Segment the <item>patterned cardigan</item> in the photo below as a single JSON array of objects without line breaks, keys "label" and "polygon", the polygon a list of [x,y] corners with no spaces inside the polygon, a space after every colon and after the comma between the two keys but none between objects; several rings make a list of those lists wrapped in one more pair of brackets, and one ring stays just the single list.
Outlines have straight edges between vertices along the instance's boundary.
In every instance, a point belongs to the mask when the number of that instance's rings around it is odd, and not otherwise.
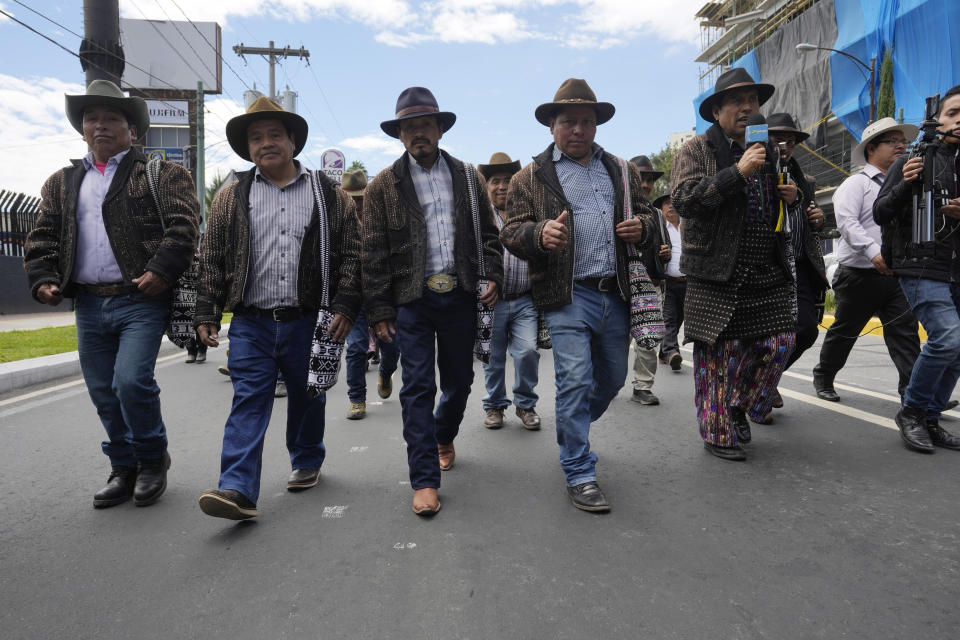
[{"label": "patterned cardigan", "polygon": [[[135,148],[131,148],[119,164],[102,206],[104,226],[124,281],[128,284],[148,270],[160,275],[169,283],[175,283],[192,261],[196,249],[199,221],[199,205],[193,180],[189,173],[179,165],[163,161],[159,174],[158,197],[162,203],[165,231],[148,186],[146,174],[146,158]],[[70,280],[75,266],[77,231],[76,215],[80,187],[87,171],[81,160],[71,160],[71,165],[54,173],[42,187],[40,212],[34,228],[28,235],[24,263],[32,294],[36,298],[38,288],[45,283],[57,284],[65,296],[72,297],[77,292]]]},{"label": "patterned cardigan", "polygon": [[[233,309],[241,305],[249,271],[250,251],[249,196],[255,169],[237,174],[238,180],[219,192],[212,204],[200,258],[200,281],[194,324],[219,324],[224,310]],[[360,281],[360,246],[354,201],[324,175],[311,172],[311,176],[319,175],[322,196],[325,200],[329,228],[330,296],[330,310],[355,320],[361,304]],[[313,216],[302,241],[297,277],[297,299],[294,305],[318,309],[322,295],[322,286],[317,209],[314,205]]]},{"label": "patterned cardigan", "polygon": [[[552,143],[547,149],[511,178],[507,199],[507,219],[501,232],[501,240],[507,250],[528,261],[533,301],[539,310],[555,309],[571,303],[572,298],[576,229],[573,207],[569,204],[558,179],[552,158],[553,148]],[[644,223],[644,239],[635,246],[640,253],[650,241],[654,210],[643,195],[639,168],[628,162],[633,215]],[[548,251],[541,246],[541,237],[546,221],[557,218],[565,210],[570,212],[567,225],[570,230],[568,243],[562,251]],[[612,180],[616,197],[614,213],[614,226],[624,219],[624,197],[620,164],[615,156],[604,151],[602,161]],[[630,298],[628,277],[626,244],[618,240],[615,244],[618,282],[621,294],[626,301]]]}]

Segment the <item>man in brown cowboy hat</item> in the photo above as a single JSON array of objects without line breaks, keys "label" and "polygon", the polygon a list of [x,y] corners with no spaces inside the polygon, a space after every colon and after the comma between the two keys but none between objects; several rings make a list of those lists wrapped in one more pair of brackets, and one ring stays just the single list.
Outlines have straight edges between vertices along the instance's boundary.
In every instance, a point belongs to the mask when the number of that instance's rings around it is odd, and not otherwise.
[{"label": "man in brown cowboy hat", "polygon": [[[530,295],[530,283],[527,262],[504,250],[503,257],[504,287],[494,313],[489,362],[484,363],[485,383],[487,394],[481,403],[486,414],[483,426],[492,429],[499,429],[504,425],[503,411],[511,402],[506,393],[506,353],[510,351],[514,364],[513,401],[516,405],[516,413],[525,429],[538,430],[542,422],[535,408],[538,398],[535,389],[538,379],[539,353],[537,349],[538,314]],[[521,169],[520,161],[512,161],[507,154],[498,151],[492,155],[488,164],[479,164],[478,169],[485,179],[487,191],[498,228],[503,228],[508,188],[512,176]]]},{"label": "man in brown cowboy hat", "polygon": [[672,174],[672,204],[685,221],[680,269],[687,275],[685,339],[694,343],[695,400],[700,431],[706,451],[725,460],[746,460],[742,445],[751,441],[749,420],[768,422],[775,390],[795,342],[795,293],[786,240],[779,224],[779,200],[786,197],[777,188],[777,176],[767,163],[765,147],[759,143],[746,148],[745,135],[748,120],[775,91],[772,85],[756,83],[746,71],[737,67],[720,75],[713,94],[700,105],[700,115],[714,123],[707,132],[688,141],[677,153]]},{"label": "man in brown cowboy hat", "polygon": [[[308,126],[302,116],[285,111],[268,98],[260,97],[242,114],[231,119],[226,126],[227,140],[238,156],[255,164],[252,169],[237,173],[237,180],[221,190],[212,204],[201,256],[201,272],[195,321],[200,337],[209,346],[216,347],[223,310],[233,310],[230,332],[229,369],[234,391],[233,405],[225,424],[218,489],[205,492],[198,498],[201,509],[210,516],[239,520],[257,516],[262,449],[272,410],[278,370],[284,376],[288,393],[286,441],[292,468],[286,486],[289,491],[301,491],[317,485],[324,457],[325,393],[311,399],[307,387],[311,343],[325,284],[329,286],[330,309],[335,315],[329,329],[331,339],[344,340],[360,307],[359,240],[353,200],[320,171],[309,171],[295,159],[307,141]],[[330,283],[322,283],[324,256],[329,263]],[[328,246],[321,246],[325,234]]]},{"label": "man in brown cowboy hat", "polygon": [[[600,101],[584,80],[571,78],[562,83],[553,100],[536,108],[535,119],[550,129],[554,142],[511,179],[507,201],[508,219],[500,235],[506,249],[529,262],[534,303],[544,314],[553,344],[556,379],[556,429],[567,493],[574,506],[585,511],[607,512],[611,507],[597,483],[596,454],[589,449],[590,423],[599,419],[625,382],[630,337],[627,244],[632,244],[640,251],[650,236],[652,210],[643,193],[638,168],[609,154],[594,142],[597,126],[610,120],[615,110],[612,104]],[[630,207],[625,206],[625,181],[629,181]]]},{"label": "man in brown cowboy hat", "polygon": [[[473,212],[468,194],[468,170],[477,183],[482,179],[474,169],[439,149],[438,142],[456,121],[455,113],[441,111],[433,94],[424,87],[405,88],[397,100],[395,118],[380,124],[385,133],[402,141],[407,152],[370,182],[365,195],[363,227],[363,289],[368,319],[380,340],[399,342],[403,381],[400,393],[414,512],[423,516],[436,514],[441,507],[438,495],[442,470],[452,469],[455,458],[454,440],[459,430],[473,378],[472,353],[476,328],[477,282],[483,276],[491,282],[479,300],[490,305],[496,304],[502,281],[500,248],[485,189],[475,189],[477,210]],[[439,370],[442,395],[437,404],[435,370]],[[478,274],[479,250],[485,258],[486,274]],[[474,215],[479,215],[480,239],[474,232]]]},{"label": "man in brown cowboy hat", "polygon": [[33,295],[40,302],[56,306],[64,296],[75,298],[77,336],[80,362],[87,388],[109,438],[101,445],[112,466],[107,485],[94,495],[94,507],[115,506],[133,497],[138,506],[154,503],[164,491],[170,460],[154,370],[171,303],[171,287],[193,260],[199,224],[199,204],[191,175],[179,165],[163,162],[159,168],[155,194],[164,207],[159,211],[148,184],[145,156],[131,144],[145,134],[150,124],[145,100],[127,96],[112,82],[97,79],[89,84],[85,95],[66,95],[66,116],[92,149],[86,156],[52,175],[42,189],[41,213],[27,240],[24,262]]}]

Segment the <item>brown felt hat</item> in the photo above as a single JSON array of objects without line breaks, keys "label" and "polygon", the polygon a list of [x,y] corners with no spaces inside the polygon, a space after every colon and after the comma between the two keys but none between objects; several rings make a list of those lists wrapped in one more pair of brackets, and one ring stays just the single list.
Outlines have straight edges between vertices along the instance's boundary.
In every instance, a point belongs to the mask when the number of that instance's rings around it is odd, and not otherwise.
[{"label": "brown felt hat", "polygon": [[357,169],[352,171],[345,171],[341,177],[341,187],[350,197],[363,197],[367,184],[367,178],[363,170]]},{"label": "brown felt hat", "polygon": [[595,94],[584,79],[569,78],[565,80],[556,93],[552,102],[542,104],[535,109],[535,117],[542,125],[549,126],[549,121],[558,111],[567,106],[589,106],[594,108],[597,116],[597,125],[602,124],[610,120],[615,112],[615,107],[609,102],[598,102]]},{"label": "brown felt hat", "polygon": [[491,157],[488,164],[479,164],[477,168],[482,175],[487,179],[496,174],[501,173],[506,173],[512,175],[520,171],[521,167],[520,161],[511,161],[510,156],[502,152],[496,152]]},{"label": "brown felt hat", "polygon": [[715,122],[712,111],[713,105],[721,103],[724,95],[728,92],[746,87],[752,87],[757,90],[759,104],[763,105],[774,93],[775,87],[769,84],[756,83],[746,70],[738,67],[730,69],[719,76],[715,85],[714,93],[703,100],[699,108],[699,112],[702,118],[708,122]]},{"label": "brown felt hat", "polygon": [[254,101],[244,114],[231,118],[226,124],[226,134],[229,144],[238,155],[245,160],[251,161],[247,136],[247,130],[250,124],[258,120],[276,119],[284,123],[289,132],[293,132],[295,147],[293,155],[295,157],[301,152],[306,142],[308,131],[308,126],[306,120],[298,114],[286,111],[272,100],[265,96],[261,96]]},{"label": "brown felt hat", "polygon": [[87,87],[85,94],[71,95],[65,95],[65,110],[69,121],[76,130],[83,135],[83,112],[87,107],[96,106],[103,106],[117,109],[125,113],[136,128],[137,136],[141,137],[145,135],[150,126],[149,112],[145,100],[139,97],[127,97],[115,83],[102,79],[98,79],[91,82]]},{"label": "brown felt hat", "polygon": [[435,97],[429,89],[422,87],[410,87],[401,92],[396,104],[394,119],[381,122],[381,128],[387,135],[400,139],[400,122],[404,120],[426,116],[436,116],[441,133],[448,131],[454,124],[457,116],[452,112],[440,111],[438,103]]}]

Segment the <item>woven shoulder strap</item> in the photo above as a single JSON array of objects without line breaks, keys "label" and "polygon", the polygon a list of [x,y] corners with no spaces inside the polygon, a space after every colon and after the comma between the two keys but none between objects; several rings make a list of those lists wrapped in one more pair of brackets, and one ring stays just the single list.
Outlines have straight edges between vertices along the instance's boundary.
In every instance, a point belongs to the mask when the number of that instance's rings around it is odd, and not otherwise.
[{"label": "woven shoulder strap", "polygon": [[329,254],[328,219],[325,202],[320,185],[319,171],[307,172],[310,177],[319,218],[320,249],[322,290],[321,305],[324,309],[329,308]]},{"label": "woven shoulder strap", "polygon": [[[617,157],[621,169],[624,197],[624,221],[632,218],[633,214],[632,209],[631,194],[628,163],[625,159]],[[632,242],[626,242],[627,254],[632,257],[637,256],[636,248]]]},{"label": "woven shoulder strap", "polygon": [[476,174],[473,165],[469,163],[464,163],[466,177],[467,191],[468,198],[471,210],[474,232],[478,255],[478,275],[481,277],[486,277],[483,247],[483,241],[481,236],[477,190]]},{"label": "woven shoulder strap", "polygon": [[159,198],[159,174],[161,159],[154,157],[149,160],[146,164],[146,173],[148,186],[158,214],[160,218],[162,230],[166,231],[166,226],[163,214],[163,210]]}]

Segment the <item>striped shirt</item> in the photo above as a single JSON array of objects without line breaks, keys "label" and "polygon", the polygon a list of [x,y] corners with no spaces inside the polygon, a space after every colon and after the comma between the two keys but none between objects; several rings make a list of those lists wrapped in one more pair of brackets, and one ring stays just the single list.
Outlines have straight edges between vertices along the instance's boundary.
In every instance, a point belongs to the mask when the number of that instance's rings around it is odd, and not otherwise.
[{"label": "striped shirt", "polygon": [[565,196],[573,209],[572,216],[576,223],[575,232],[574,281],[586,278],[613,276],[616,270],[614,236],[614,218],[615,192],[611,177],[602,162],[603,149],[595,143],[588,167],[569,157],[554,145],[553,156],[556,172]]},{"label": "striped shirt", "polygon": [[[529,278],[529,269],[526,261],[503,249],[503,295],[512,299],[529,292],[531,288]],[[495,214],[494,219],[499,230],[503,228],[504,220],[500,211],[493,207]]]},{"label": "striped shirt", "polygon": [[281,188],[264,176],[256,169],[249,196],[250,260],[247,281],[243,296],[244,306],[266,309],[297,305],[297,279],[301,247],[305,232],[310,223],[315,204],[310,175],[300,163],[295,161],[298,171],[293,181]]},{"label": "striped shirt", "polygon": [[453,212],[454,200],[452,176],[449,168],[442,155],[438,154],[437,160],[429,170],[424,168],[411,156],[409,157],[410,173],[426,223],[427,241],[425,263],[425,276],[430,276],[443,273],[450,274],[455,272],[454,249],[454,225]]},{"label": "striped shirt", "polygon": [[81,184],[78,196],[76,217],[77,230],[75,270],[71,280],[82,284],[114,283],[123,281],[123,277],[108,237],[102,215],[102,206],[119,164],[129,151],[128,149],[108,159],[103,174],[96,168],[93,153],[89,152],[82,160],[86,173]]}]

